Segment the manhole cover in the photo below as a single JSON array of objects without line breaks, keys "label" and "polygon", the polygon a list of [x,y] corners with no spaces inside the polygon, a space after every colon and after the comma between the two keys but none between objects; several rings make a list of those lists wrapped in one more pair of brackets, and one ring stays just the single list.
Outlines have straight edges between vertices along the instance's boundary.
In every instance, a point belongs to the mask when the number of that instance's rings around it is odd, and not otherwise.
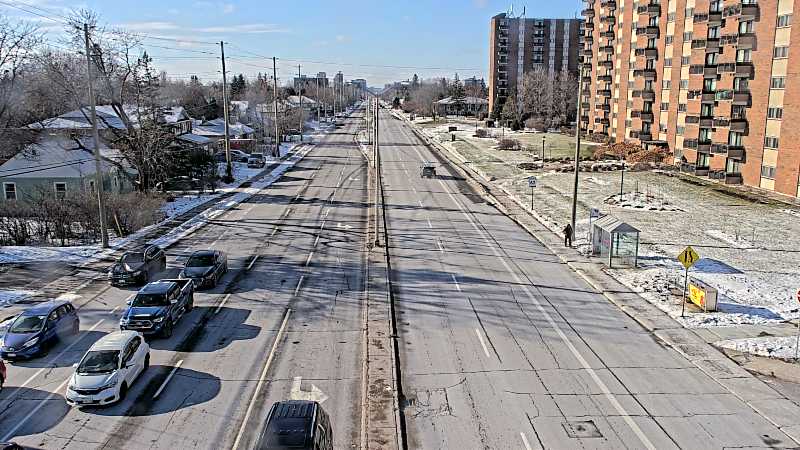
[{"label": "manhole cover", "polygon": [[565,422],[562,424],[568,436],[572,438],[602,438],[602,435],[592,420],[588,421],[577,421]]}]

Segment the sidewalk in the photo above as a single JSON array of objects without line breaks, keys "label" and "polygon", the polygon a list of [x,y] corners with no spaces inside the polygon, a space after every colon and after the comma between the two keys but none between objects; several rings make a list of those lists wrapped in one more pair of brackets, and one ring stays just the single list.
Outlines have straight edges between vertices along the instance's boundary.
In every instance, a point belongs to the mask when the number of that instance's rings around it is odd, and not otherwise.
[{"label": "sidewalk", "polygon": [[[800,405],[751,374],[724,353],[708,343],[708,339],[715,339],[714,334],[685,328],[655,306],[605,272],[601,264],[579,253],[576,249],[564,247],[561,236],[534,218],[534,212],[506,190],[492,183],[489,177],[472,169],[461,156],[427,136],[414,126],[409,124],[416,134],[446,158],[480,188],[495,205],[553,252],[595,289],[665,344],[681,354],[732,394],[746,403],[756,412],[774,424],[800,444]],[[789,367],[781,361],[767,360],[754,362],[748,368],[759,368],[769,375],[782,375],[800,380],[800,368]],[[744,328],[729,333],[749,335],[757,331],[753,328]]]}]

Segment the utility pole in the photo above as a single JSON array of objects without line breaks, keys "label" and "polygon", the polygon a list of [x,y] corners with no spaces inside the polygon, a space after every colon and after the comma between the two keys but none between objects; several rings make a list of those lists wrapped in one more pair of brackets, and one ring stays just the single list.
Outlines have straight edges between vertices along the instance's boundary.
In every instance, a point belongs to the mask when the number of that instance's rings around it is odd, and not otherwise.
[{"label": "utility pole", "polygon": [[576,222],[577,208],[577,198],[579,179],[579,162],[580,154],[581,132],[581,108],[583,85],[583,77],[584,69],[583,62],[579,62],[579,84],[577,104],[576,131],[575,158],[572,210],[571,220],[572,232],[572,241],[575,237]]},{"label": "utility pole", "polygon": [[223,88],[222,92],[223,96],[224,128],[224,146],[226,157],[226,182],[230,183],[233,181],[231,157],[230,152],[229,117],[227,93],[226,68],[224,50],[224,42],[220,41],[222,69]]},{"label": "utility pole", "polygon": [[276,61],[277,57],[273,57],[273,69],[274,91],[274,110],[275,140],[276,140],[275,157],[279,159],[281,157],[280,152],[280,139],[279,135],[278,112],[278,86],[277,82]]},{"label": "utility pole", "polygon": [[97,193],[99,216],[99,221],[101,233],[101,244],[102,248],[109,248],[109,239],[106,221],[103,184],[103,176],[101,163],[100,144],[97,122],[96,111],[96,103],[93,86],[93,76],[91,56],[91,50],[89,40],[88,24],[84,23],[83,27],[85,42],[85,48],[87,60],[88,78],[88,92],[90,103],[90,112],[92,127],[92,135],[93,139],[96,176],[95,182]]},{"label": "utility pole", "polygon": [[317,110],[318,114],[317,115],[317,122],[320,122],[321,118],[321,101],[319,93],[319,85],[320,83],[319,74],[317,74],[316,81],[316,92]]},{"label": "utility pole", "polygon": [[304,142],[303,141],[303,110],[302,105],[303,93],[303,89],[302,87],[304,83],[301,79],[301,65],[298,64],[298,76],[299,84],[298,82],[299,89],[298,87],[299,103],[299,123],[300,143]]}]

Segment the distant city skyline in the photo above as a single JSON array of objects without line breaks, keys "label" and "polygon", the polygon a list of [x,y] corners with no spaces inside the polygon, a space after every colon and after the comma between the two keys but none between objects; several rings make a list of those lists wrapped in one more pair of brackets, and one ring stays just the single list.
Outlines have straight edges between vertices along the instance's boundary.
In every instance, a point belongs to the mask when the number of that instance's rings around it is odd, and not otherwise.
[{"label": "distant city skyline", "polygon": [[[74,7],[88,8],[100,14],[103,23],[152,36],[211,43],[225,40],[228,72],[250,76],[258,72],[271,72],[271,55],[279,58],[278,77],[288,83],[296,76],[298,63],[303,74],[312,76],[321,71],[333,74],[341,70],[346,79],[365,78],[370,86],[379,86],[392,81],[409,79],[416,73],[420,78],[451,77],[457,72],[462,79],[474,76],[486,79],[488,70],[489,20],[495,13],[508,11],[512,3],[499,1],[479,0],[428,2],[423,1],[377,4],[365,0],[341,2],[306,1],[301,9],[283,6],[277,7],[257,1],[171,1],[166,4],[153,0],[111,3],[97,0],[21,0],[11,2],[15,7],[0,3],[0,12],[13,19],[22,18],[38,24],[48,33],[48,40],[56,44],[63,25],[57,22]],[[196,51],[218,52],[218,45],[147,39],[144,45],[158,68],[177,78],[187,78],[193,73],[206,80],[219,78],[219,59]],[[583,2],[572,0],[526,7],[528,17],[578,17]],[[521,12],[526,3],[514,3],[515,15]]]}]

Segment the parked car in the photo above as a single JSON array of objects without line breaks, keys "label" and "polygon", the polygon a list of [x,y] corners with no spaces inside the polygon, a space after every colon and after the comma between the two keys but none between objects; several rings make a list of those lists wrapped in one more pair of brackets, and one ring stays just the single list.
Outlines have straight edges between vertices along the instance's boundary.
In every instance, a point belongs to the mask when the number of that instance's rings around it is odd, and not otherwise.
[{"label": "parked car", "polygon": [[263,153],[251,153],[248,160],[247,165],[248,168],[262,168],[266,166],[266,160]]},{"label": "parked car", "polygon": [[[248,154],[240,150],[230,149],[231,159],[232,162],[247,162],[249,158]],[[222,151],[215,154],[214,157],[216,162],[223,163],[227,162],[226,152]]]},{"label": "parked car", "polygon": [[142,285],[148,282],[151,274],[161,272],[166,269],[166,254],[161,248],[155,245],[151,245],[140,251],[125,252],[120,258],[111,268],[109,272],[109,280],[112,285],[130,285],[128,284]]},{"label": "parked car", "polygon": [[2,360],[0,360],[0,391],[2,391],[7,375],[6,367],[5,366]]},{"label": "parked car", "polygon": [[120,330],[135,330],[147,335],[160,335],[166,338],[171,337],[175,325],[183,315],[193,310],[193,298],[194,290],[192,281],[187,279],[165,279],[159,281],[148,283],[128,302],[129,306],[123,314],[120,323]]},{"label": "parked car", "polygon": [[0,450],[25,450],[24,447],[20,446],[20,445],[13,442],[4,442],[0,443]]},{"label": "parked car", "polygon": [[80,362],[74,365],[75,370],[69,381],[65,397],[68,404],[72,406],[107,405],[124,399],[131,385],[150,364],[149,346],[141,334],[134,331],[117,331],[104,336],[94,343],[83,357]]},{"label": "parked car", "polygon": [[187,176],[177,176],[158,183],[155,186],[156,190],[163,192],[179,192],[198,191],[202,191],[206,189],[206,184],[202,181],[196,178],[192,178]]},{"label": "parked car", "polygon": [[272,405],[255,447],[256,450],[282,450],[286,449],[325,450],[333,450],[333,442],[332,427],[328,415],[318,402],[301,400],[286,401],[276,402]]},{"label": "parked car", "polygon": [[184,269],[179,273],[179,278],[184,279],[191,279],[194,283],[195,287],[199,288],[208,287],[212,288],[216,287],[219,281],[228,269],[226,253],[216,250],[200,250],[193,253],[186,262]]},{"label": "parked car", "polygon": [[77,313],[73,305],[66,301],[51,301],[31,307],[18,315],[3,337],[2,346],[0,346],[0,358],[7,360],[24,359],[32,358],[41,354],[66,337],[78,334],[80,323]]}]

